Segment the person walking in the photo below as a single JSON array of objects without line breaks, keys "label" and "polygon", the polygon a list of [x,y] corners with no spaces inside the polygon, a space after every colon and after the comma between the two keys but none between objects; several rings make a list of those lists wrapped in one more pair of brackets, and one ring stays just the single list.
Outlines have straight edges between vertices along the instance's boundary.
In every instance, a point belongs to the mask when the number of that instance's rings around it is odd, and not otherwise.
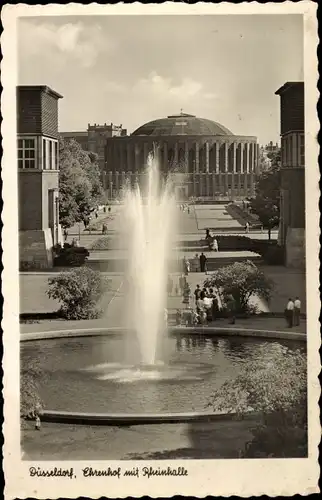
[{"label": "person walking", "polygon": [[245,227],[245,233],[249,233],[249,224],[250,223],[246,222]]},{"label": "person walking", "polygon": [[289,328],[291,328],[293,327],[294,305],[292,298],[289,298],[286,308],[285,313],[287,324]]},{"label": "person walking", "polygon": [[218,252],[219,250],[218,246],[218,242],[216,238],[214,237],[213,243],[213,247],[214,251]]},{"label": "person walking", "polygon": [[301,302],[299,298],[300,297],[296,297],[294,303],[294,326],[299,326],[300,324],[300,318]]},{"label": "person walking", "polygon": [[200,262],[200,270],[201,272],[205,272],[206,268],[206,264],[207,258],[202,252],[199,258]]},{"label": "person walking", "polygon": [[68,237],[68,231],[66,227],[64,230],[64,242],[66,242]]}]

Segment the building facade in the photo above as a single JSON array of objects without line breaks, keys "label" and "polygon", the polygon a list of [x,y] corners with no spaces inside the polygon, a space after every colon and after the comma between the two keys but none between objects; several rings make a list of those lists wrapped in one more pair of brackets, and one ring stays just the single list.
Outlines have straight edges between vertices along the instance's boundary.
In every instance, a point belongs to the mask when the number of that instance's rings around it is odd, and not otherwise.
[{"label": "building facade", "polygon": [[112,123],[101,125],[95,123],[94,125],[88,124],[87,131],[73,132],[60,132],[61,137],[67,140],[73,139],[77,141],[85,151],[96,153],[98,156],[98,161],[101,173],[104,171],[105,155],[105,144],[107,138],[124,136],[127,134],[127,130],[122,127],[122,125],[116,125]]},{"label": "building facade", "polygon": [[253,195],[258,162],[258,148],[256,136],[237,136],[218,123],[206,119],[198,118],[192,115],[182,113],[147,123],[139,128],[129,136],[111,138],[106,140],[105,153],[105,186],[111,196],[117,196],[125,182],[132,184],[143,182],[145,166],[149,155],[154,149],[157,156],[161,173],[167,176],[170,172],[175,180],[177,197],[182,199],[196,198],[215,199],[221,197],[235,198]]},{"label": "building facade", "polygon": [[304,117],[304,82],[287,82],[280,88],[275,93],[280,96],[281,147],[281,212],[279,240],[281,245],[285,247],[285,262],[288,267],[292,267],[301,268],[305,266],[305,140]]},{"label": "building facade", "polygon": [[59,170],[58,137],[58,101],[62,96],[46,86],[17,86],[17,141],[18,173],[19,225],[19,238],[20,262],[24,265],[39,267],[50,267],[52,263],[52,250],[54,245],[61,241],[61,232],[59,222],[58,180]]}]

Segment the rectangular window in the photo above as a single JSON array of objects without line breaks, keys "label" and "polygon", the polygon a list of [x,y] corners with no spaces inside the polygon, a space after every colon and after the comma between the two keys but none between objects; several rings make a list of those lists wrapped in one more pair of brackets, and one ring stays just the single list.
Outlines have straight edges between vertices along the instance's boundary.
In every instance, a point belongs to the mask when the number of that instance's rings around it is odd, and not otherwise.
[{"label": "rectangular window", "polygon": [[18,168],[21,169],[36,169],[36,143],[35,139],[18,139]]},{"label": "rectangular window", "polygon": [[300,166],[304,166],[305,164],[305,139],[304,134],[300,136]]},{"label": "rectangular window", "polygon": [[43,139],[43,168],[44,170],[47,169],[47,143],[46,139]]},{"label": "rectangular window", "polygon": [[55,142],[55,169],[58,170],[58,142]]},{"label": "rectangular window", "polygon": [[48,146],[49,144],[49,163],[48,167],[51,171],[53,168],[53,163],[52,159],[53,161],[52,154],[52,141],[47,141],[49,142]]}]

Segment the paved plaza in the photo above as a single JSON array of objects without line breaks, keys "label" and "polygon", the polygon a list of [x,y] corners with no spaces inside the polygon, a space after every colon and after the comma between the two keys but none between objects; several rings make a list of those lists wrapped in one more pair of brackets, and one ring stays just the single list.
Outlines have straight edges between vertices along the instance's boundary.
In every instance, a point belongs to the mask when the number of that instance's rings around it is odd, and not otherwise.
[{"label": "paved plaza", "polygon": [[[225,211],[225,205],[198,205],[190,207],[190,213],[178,210],[178,241],[193,242],[200,241],[204,236],[206,227],[213,228],[220,230],[237,227],[238,223]],[[305,272],[286,268],[282,266],[261,266],[266,275],[273,280],[275,286],[274,291],[270,304],[266,305],[263,310],[281,314],[284,310],[286,302],[290,296],[299,295],[302,299],[302,311],[306,312],[305,297]],[[58,303],[47,297],[46,292],[49,278],[56,273],[44,273],[30,272],[20,274],[20,307],[21,313],[43,313],[56,311],[59,307]],[[123,279],[122,272],[106,273],[110,282],[110,288],[103,297],[101,307],[105,311],[104,316],[109,326],[116,326],[117,322],[123,316],[122,305],[122,293],[120,289]],[[116,205],[112,207],[111,214],[105,214],[102,209],[99,213],[98,223],[108,217],[108,236],[112,243],[112,249],[103,251],[91,251],[90,260],[109,260],[126,259],[126,252],[117,248],[118,241],[117,234],[119,227],[119,217],[121,206]],[[234,257],[242,257],[246,259],[252,256],[252,252],[204,252],[207,257],[234,261]],[[80,232],[81,244],[89,247],[102,236],[98,231],[90,234],[82,229]],[[201,273],[190,273],[188,280],[193,290],[197,284],[202,284],[207,276]],[[193,250],[189,249],[176,252],[177,258],[185,257],[191,259],[199,251],[197,247]],[[171,297],[168,302],[169,309],[175,309],[182,306],[181,297]],[[69,230],[69,240],[78,234],[78,225]],[[249,235],[258,238],[267,238],[267,234],[258,232],[250,232]],[[244,228],[240,225],[239,234],[244,234]],[[174,275],[175,284],[179,276]]]}]

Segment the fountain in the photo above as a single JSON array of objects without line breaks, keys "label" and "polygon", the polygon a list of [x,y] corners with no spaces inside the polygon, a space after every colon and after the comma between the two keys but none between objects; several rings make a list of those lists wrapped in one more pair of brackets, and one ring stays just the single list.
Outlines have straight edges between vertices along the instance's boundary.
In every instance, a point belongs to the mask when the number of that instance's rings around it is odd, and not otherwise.
[{"label": "fountain", "polygon": [[130,329],[135,331],[139,349],[139,362],[146,367],[153,367],[161,360],[157,357],[162,355],[162,339],[166,333],[165,311],[166,307],[166,289],[169,263],[172,251],[176,227],[176,208],[174,196],[171,191],[171,185],[169,180],[161,184],[156,153],[149,155],[147,169],[147,183],[142,192],[138,184],[134,190],[128,188],[125,193],[124,202],[124,211],[122,221],[122,231],[127,241],[128,259],[128,267],[125,281],[128,286],[128,294],[127,312]]}]

